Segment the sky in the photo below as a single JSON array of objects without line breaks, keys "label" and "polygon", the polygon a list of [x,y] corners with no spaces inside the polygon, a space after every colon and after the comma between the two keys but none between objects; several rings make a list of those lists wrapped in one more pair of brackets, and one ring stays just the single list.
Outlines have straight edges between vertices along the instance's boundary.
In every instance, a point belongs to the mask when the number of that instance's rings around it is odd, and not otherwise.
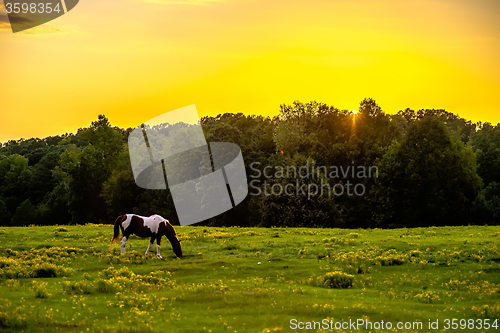
[{"label": "sky", "polygon": [[200,116],[215,115],[228,112],[271,116],[278,115],[280,104],[290,104],[296,100],[307,102],[315,100],[342,109],[357,109],[364,98],[373,97],[386,113],[392,114],[405,109],[440,108],[474,121],[500,123],[500,0],[372,0],[251,0],[81,0],[69,13],[42,25],[22,32],[12,33],[2,0],[0,1],[0,142],[22,138],[41,137],[73,132],[88,125],[104,113],[115,127],[134,127],[165,112],[195,104]]}]

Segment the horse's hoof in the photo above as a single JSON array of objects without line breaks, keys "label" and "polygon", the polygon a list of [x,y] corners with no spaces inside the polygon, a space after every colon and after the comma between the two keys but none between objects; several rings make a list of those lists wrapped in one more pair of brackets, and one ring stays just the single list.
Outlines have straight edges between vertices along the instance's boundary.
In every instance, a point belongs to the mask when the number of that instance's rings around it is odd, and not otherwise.
[{"label": "horse's hoof", "polygon": [[158,259],[162,260],[160,259],[164,259],[160,256],[156,256],[158,257]]}]

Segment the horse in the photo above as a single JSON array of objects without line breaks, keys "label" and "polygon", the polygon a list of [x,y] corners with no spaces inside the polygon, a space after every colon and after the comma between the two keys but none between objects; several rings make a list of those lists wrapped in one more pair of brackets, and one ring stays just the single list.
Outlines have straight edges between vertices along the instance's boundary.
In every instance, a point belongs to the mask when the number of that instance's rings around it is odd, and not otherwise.
[{"label": "horse", "polygon": [[125,254],[125,244],[131,234],[134,234],[140,237],[150,237],[150,242],[146,251],[145,254],[147,256],[156,238],[157,245],[157,257],[161,260],[160,250],[161,238],[165,235],[171,243],[173,250],[177,257],[182,257],[181,243],[178,239],[175,230],[168,220],[159,215],[153,215],[146,217],[133,214],[119,215],[114,224],[114,236],[111,242],[110,247],[119,240],[120,228],[124,237],[121,240],[121,255]]}]

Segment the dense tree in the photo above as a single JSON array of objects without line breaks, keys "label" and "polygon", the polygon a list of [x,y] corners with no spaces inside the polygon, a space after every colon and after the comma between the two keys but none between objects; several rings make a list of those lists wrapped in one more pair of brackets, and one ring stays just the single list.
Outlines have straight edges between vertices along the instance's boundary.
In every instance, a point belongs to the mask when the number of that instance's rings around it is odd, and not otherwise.
[{"label": "dense tree", "polygon": [[12,218],[12,226],[21,226],[34,224],[38,224],[38,215],[36,207],[31,203],[29,199],[27,199],[18,206],[15,214]]},{"label": "dense tree", "polygon": [[[145,191],[137,186],[130,165],[130,159],[128,150],[123,150],[120,154],[117,159],[120,162],[112,172],[110,176],[103,185],[102,195],[107,207],[107,217],[111,220],[115,217],[122,214],[125,212],[134,211],[139,212],[137,207],[138,199]],[[148,214],[142,210],[141,210],[141,214]],[[159,193],[159,191],[154,192]]]},{"label": "dense tree", "polygon": [[471,136],[471,141],[470,143],[477,155],[478,173],[483,180],[486,186],[492,182],[500,183],[500,125],[494,126],[488,123],[480,124],[480,130],[475,133]]},{"label": "dense tree", "polygon": [[201,121],[205,136],[207,142],[232,142],[238,144],[241,148],[246,167],[253,161],[259,161],[268,156],[276,151],[276,147],[273,140],[273,134],[274,120],[260,116],[245,116],[241,113],[237,114],[226,114],[215,117],[204,117]]},{"label": "dense tree", "polygon": [[416,111],[410,109],[406,109],[403,111],[399,111],[397,114],[405,118],[408,123],[411,123],[417,120],[423,119],[425,117],[432,116],[437,118],[445,124],[453,135],[459,138],[462,142],[467,143],[469,140],[471,135],[475,132],[476,128],[476,124],[468,120],[466,120],[452,113],[442,109],[423,109]]},{"label": "dense tree", "polygon": [[496,225],[500,224],[500,184],[495,182],[491,182],[487,187],[480,191],[473,204],[472,213],[473,218],[472,221],[473,223],[482,225],[485,224]]},{"label": "dense tree", "polygon": [[380,175],[371,193],[376,210],[376,226],[388,227],[404,225],[410,227],[436,225],[459,225],[467,222],[472,202],[475,198],[481,186],[481,180],[477,174],[474,153],[460,141],[451,136],[446,126],[435,117],[424,117],[423,119],[413,122],[402,140],[394,144],[383,158],[380,165]]},{"label": "dense tree", "polygon": [[[273,173],[280,168],[299,167],[309,164],[325,167],[379,166],[379,177],[362,177],[349,173],[337,178],[331,178],[322,171],[308,177],[287,176],[258,177],[261,196],[250,195],[236,207],[200,224],[216,226],[304,226],[381,227],[438,225],[470,223],[499,224],[500,180],[500,127],[485,123],[475,124],[445,110],[428,109],[416,111],[407,109],[395,115],[386,114],[374,99],[368,98],[361,101],[358,110],[343,110],[318,102],[283,104],[277,117],[246,116],[242,114],[227,114],[202,118],[201,123],[207,142],[233,142],[241,148],[249,182],[255,179],[255,171],[250,165],[270,166]],[[116,215],[133,212],[143,215],[158,213],[177,223],[175,207],[169,190],[145,190],[136,185],[130,165],[129,147],[134,154],[133,139],[130,148],[128,138],[132,130],[113,127],[105,116],[101,115],[87,128],[79,129],[77,133],[43,138],[12,140],[0,146],[0,225],[54,224],[100,222],[112,222]],[[313,189],[322,184],[347,187],[347,183],[364,186],[368,195],[313,195],[309,197],[300,190],[294,195],[267,195],[263,193],[289,185]],[[166,132],[184,138],[187,124],[154,128],[160,136]],[[485,180],[483,189],[478,174]],[[256,192],[251,185],[250,192]]]},{"label": "dense tree", "polygon": [[90,143],[82,149],[72,143],[61,156],[60,163],[61,169],[70,176],[68,184],[69,191],[68,204],[74,223],[94,223],[107,220],[105,199],[101,196],[103,185],[109,178],[120,161],[118,157],[124,147],[122,134],[114,130],[105,116],[100,115],[97,121],[93,122],[90,127],[79,131],[78,136]]},{"label": "dense tree", "polygon": [[10,225],[11,214],[10,213],[5,203],[1,198],[0,201],[0,225]]},{"label": "dense tree", "polygon": [[304,227],[308,226],[325,227],[340,227],[343,223],[335,201],[333,190],[334,182],[315,170],[315,161],[296,153],[292,158],[285,158],[281,153],[271,156],[265,166],[273,166],[273,168],[266,171],[258,169],[258,164],[253,168],[258,171],[250,176],[250,191],[258,195],[252,197],[250,204],[254,211],[259,211],[260,226],[277,226]]}]

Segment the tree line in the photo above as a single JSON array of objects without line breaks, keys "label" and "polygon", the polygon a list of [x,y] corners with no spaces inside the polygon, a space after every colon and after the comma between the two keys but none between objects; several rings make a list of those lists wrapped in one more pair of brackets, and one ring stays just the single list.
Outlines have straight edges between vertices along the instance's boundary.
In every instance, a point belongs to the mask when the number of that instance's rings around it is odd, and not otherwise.
[{"label": "tree line", "polygon": [[[343,227],[347,228],[370,227],[384,228],[476,224],[498,224],[500,220],[500,124],[474,123],[444,110],[428,109],[415,111],[408,108],[393,115],[386,114],[372,98],[361,101],[358,111],[343,110],[317,102],[283,104],[277,117],[247,116],[240,113],[201,118],[201,123],[207,142],[233,142],[241,148],[249,181],[255,181],[250,190],[260,189],[260,195],[250,195],[237,207],[200,224],[216,226]],[[0,146],[0,224],[6,226],[101,223],[111,223],[118,215],[131,212],[142,215],[159,214],[176,224],[177,218],[170,190],[146,190],[136,186],[130,164],[128,138],[132,130],[113,127],[103,114],[87,128],[81,128],[74,134],[8,141]],[[290,188],[290,193],[299,193],[299,188],[345,188],[349,185],[365,188],[363,195],[334,194],[290,195],[277,190],[268,195],[270,189]],[[345,170],[351,168],[377,168],[375,177],[361,177],[353,171],[334,178],[330,172],[334,168]],[[282,170],[297,170],[303,167],[312,169],[306,178]]]}]

